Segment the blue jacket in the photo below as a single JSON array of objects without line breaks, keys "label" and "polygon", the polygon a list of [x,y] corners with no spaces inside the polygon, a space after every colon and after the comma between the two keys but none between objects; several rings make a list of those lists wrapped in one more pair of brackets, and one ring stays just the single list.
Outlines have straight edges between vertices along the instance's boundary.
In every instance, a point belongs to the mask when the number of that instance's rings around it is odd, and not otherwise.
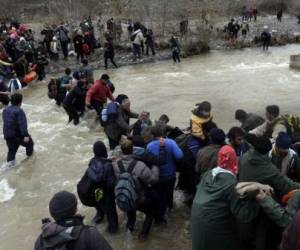
[{"label": "blue jacket", "polygon": [[[176,160],[181,160],[179,159],[183,158],[183,153],[174,140],[170,139],[165,139],[166,160],[166,163],[160,166],[160,179],[166,179],[176,177]],[[155,140],[151,142],[150,142],[147,147],[148,152],[149,152],[157,156],[159,156],[160,152],[160,144],[159,140]]]},{"label": "blue jacket", "polygon": [[2,114],[3,122],[3,131],[4,137],[5,139],[18,138],[23,138],[29,136],[27,128],[27,121],[26,116],[23,110],[18,106],[11,105],[11,106],[6,107]]}]

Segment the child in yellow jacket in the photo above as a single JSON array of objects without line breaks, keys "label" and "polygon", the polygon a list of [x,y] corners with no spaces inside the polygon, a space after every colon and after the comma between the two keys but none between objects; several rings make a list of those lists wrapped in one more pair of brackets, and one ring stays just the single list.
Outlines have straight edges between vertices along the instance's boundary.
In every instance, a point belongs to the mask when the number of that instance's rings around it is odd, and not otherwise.
[{"label": "child in yellow jacket", "polygon": [[211,105],[209,102],[205,101],[201,103],[196,105],[196,106],[192,112],[191,121],[191,131],[192,135],[202,140],[205,140],[206,138],[205,134],[204,133],[203,125],[211,121],[213,117],[212,118],[211,111]]}]

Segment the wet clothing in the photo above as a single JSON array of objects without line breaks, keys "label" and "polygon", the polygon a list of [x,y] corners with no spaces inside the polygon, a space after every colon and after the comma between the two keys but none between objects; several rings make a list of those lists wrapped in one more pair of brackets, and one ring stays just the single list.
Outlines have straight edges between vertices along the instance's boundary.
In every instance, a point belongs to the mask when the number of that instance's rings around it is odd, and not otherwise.
[{"label": "wet clothing", "polygon": [[86,103],[91,103],[91,100],[94,100],[103,104],[107,102],[107,98],[108,98],[112,101],[114,101],[114,97],[113,97],[109,87],[106,84],[103,80],[96,80],[94,84],[94,85],[91,86],[87,93],[86,98]]},{"label": "wet clothing", "polygon": [[63,102],[63,106],[69,116],[69,122],[73,121],[75,126],[76,125],[79,123],[79,113],[83,113],[85,108],[85,102],[84,102],[86,94],[86,90],[81,87],[77,85],[70,91],[66,97]]},{"label": "wet clothing", "polygon": [[251,113],[249,113],[246,118],[245,121],[242,122],[241,127],[243,129],[247,132],[248,132],[256,128],[264,123],[266,121],[263,118],[255,114]]},{"label": "wet clothing", "polygon": [[111,160],[99,157],[95,157],[90,160],[89,166],[86,172],[86,174],[93,184],[94,190],[101,188],[103,192],[103,198],[99,201],[95,201],[95,207],[97,211],[102,218],[107,214],[108,226],[108,230],[111,234],[117,232],[118,228],[118,218],[117,214],[114,194],[115,178],[113,167]]},{"label": "wet clothing", "polygon": [[[46,247],[50,247],[54,248],[59,246],[62,243],[68,242],[68,248],[70,245],[70,249],[77,250],[112,250],[112,248],[109,244],[100,234],[96,228],[89,226],[83,225],[83,217],[76,216],[63,222],[57,223],[51,222],[43,225],[41,234],[36,241],[34,249],[37,250],[42,250]],[[72,239],[69,243],[70,237]]]},{"label": "wet clothing", "polygon": [[3,119],[3,131],[4,137],[5,139],[18,138],[23,138],[29,136],[29,134],[27,128],[27,119],[24,111],[18,106],[12,105],[5,108],[2,115]]},{"label": "wet clothing", "polygon": [[[26,148],[26,152],[27,156],[31,156],[33,153],[33,146],[34,144],[28,132],[27,125],[27,121],[26,116],[23,110],[18,106],[11,105],[5,108],[2,115],[3,117],[3,132],[6,143],[8,148],[7,161],[11,161],[15,160],[15,156],[20,145]],[[25,143],[24,140],[25,137],[29,137],[30,139],[28,143]]]},{"label": "wet clothing", "polygon": [[56,103],[59,107],[64,100],[67,94],[67,89],[65,85],[70,84],[72,77],[67,75],[66,75],[56,80],[56,82],[57,96],[55,97]]},{"label": "wet clothing", "polygon": [[119,107],[118,110],[118,115],[116,119],[114,120],[108,121],[105,125],[104,130],[109,140],[110,148],[112,150],[118,145],[119,145],[120,140],[122,135],[127,135],[127,134],[130,130],[130,118],[135,118],[136,120],[139,116],[137,113],[129,112]]},{"label": "wet clothing", "polygon": [[237,181],[236,176],[229,171],[217,167],[205,173],[200,183],[197,188],[197,192],[193,203],[191,217],[192,245],[194,250],[214,250],[218,249],[227,250],[238,250],[238,242],[235,222],[235,218],[242,221],[248,221],[251,216],[252,211],[248,206],[248,202],[237,198],[234,191]]},{"label": "wet clothing", "polygon": [[[164,216],[167,208],[173,208],[173,195],[176,178],[176,161],[183,159],[183,153],[174,140],[170,139],[165,139],[164,143],[166,152],[166,163],[160,166],[159,181],[153,188],[155,189],[156,193],[160,194],[160,200],[158,206],[157,213],[155,218],[156,222],[161,222],[164,220]],[[160,152],[160,140],[154,140],[147,145],[147,150],[154,155],[159,156]]]}]

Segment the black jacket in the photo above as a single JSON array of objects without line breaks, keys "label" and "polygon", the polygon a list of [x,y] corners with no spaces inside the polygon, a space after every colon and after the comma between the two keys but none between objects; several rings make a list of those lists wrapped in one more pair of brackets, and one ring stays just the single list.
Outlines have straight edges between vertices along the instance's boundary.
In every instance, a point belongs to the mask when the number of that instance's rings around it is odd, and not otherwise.
[{"label": "black jacket", "polygon": [[[112,248],[106,240],[99,233],[96,228],[84,225],[83,222],[83,217],[79,216],[75,216],[61,223],[50,222],[42,225],[42,232],[36,241],[34,249],[39,250],[45,249],[42,247],[53,247],[53,249],[61,243],[64,242],[69,242],[68,245],[72,250],[112,250]],[[74,239],[70,241],[70,239]]]}]

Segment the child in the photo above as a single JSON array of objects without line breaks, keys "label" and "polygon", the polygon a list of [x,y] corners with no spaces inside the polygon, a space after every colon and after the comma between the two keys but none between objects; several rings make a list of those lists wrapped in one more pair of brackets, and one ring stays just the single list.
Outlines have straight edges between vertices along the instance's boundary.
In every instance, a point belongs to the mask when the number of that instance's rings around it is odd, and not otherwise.
[{"label": "child", "polygon": [[195,108],[192,112],[191,121],[191,132],[193,136],[200,139],[204,141],[206,138],[203,127],[204,125],[212,120],[211,109],[211,105],[209,102],[205,101],[199,104],[198,105],[197,103]]}]

